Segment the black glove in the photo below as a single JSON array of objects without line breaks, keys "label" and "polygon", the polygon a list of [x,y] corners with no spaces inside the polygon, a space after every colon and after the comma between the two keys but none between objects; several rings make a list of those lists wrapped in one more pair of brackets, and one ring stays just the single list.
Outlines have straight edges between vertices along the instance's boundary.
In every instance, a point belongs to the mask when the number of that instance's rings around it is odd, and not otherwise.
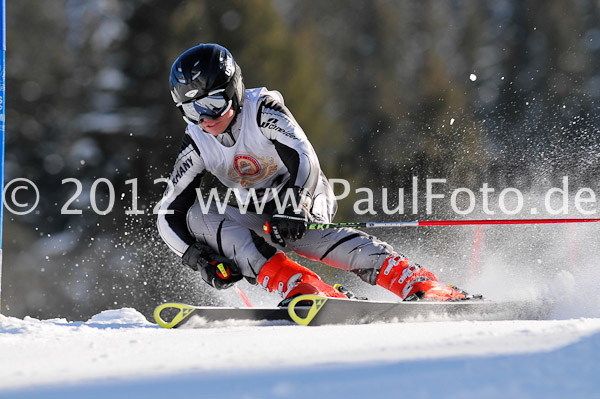
[{"label": "black glove", "polygon": [[225,289],[230,287],[236,282],[242,279],[242,275],[238,267],[235,262],[218,254],[208,245],[196,242],[187,249],[182,258],[182,262],[194,270],[200,272],[203,280],[212,286],[217,289]]},{"label": "black glove", "polygon": [[295,210],[293,206],[289,206],[285,209],[283,214],[273,214],[269,223],[269,233],[273,242],[283,247],[286,245],[285,240],[289,239],[294,240],[301,239],[304,235],[309,220],[308,213],[302,206]]}]

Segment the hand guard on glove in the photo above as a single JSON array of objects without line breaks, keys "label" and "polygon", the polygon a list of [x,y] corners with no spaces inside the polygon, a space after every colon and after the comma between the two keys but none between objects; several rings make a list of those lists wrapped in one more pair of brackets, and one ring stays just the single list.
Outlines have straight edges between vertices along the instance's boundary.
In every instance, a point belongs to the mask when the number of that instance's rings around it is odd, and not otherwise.
[{"label": "hand guard on glove", "polygon": [[187,249],[182,258],[182,262],[194,270],[200,272],[203,280],[212,286],[217,289],[223,289],[230,288],[236,282],[242,279],[242,275],[238,267],[235,262],[218,254],[208,245],[196,242]]},{"label": "hand guard on glove", "polygon": [[269,223],[269,232],[273,242],[283,247],[286,247],[286,240],[298,240],[302,238],[308,226],[309,216],[308,212],[301,207],[295,210],[293,206],[289,206],[285,209],[283,214],[273,214]]}]

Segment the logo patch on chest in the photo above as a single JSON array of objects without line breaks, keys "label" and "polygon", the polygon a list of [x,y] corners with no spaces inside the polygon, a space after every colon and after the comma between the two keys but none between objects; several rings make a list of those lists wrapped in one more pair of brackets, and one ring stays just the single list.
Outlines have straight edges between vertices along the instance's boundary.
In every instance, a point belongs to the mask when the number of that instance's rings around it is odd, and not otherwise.
[{"label": "logo patch on chest", "polygon": [[236,171],[240,176],[254,176],[260,173],[261,167],[259,163],[256,159],[249,155],[237,155],[234,159],[233,163]]},{"label": "logo patch on chest", "polygon": [[267,156],[263,157],[260,157],[253,154],[237,154],[234,158],[228,173],[228,177],[243,187],[249,187],[260,181],[265,179],[275,173],[277,169],[277,165],[272,157]]}]

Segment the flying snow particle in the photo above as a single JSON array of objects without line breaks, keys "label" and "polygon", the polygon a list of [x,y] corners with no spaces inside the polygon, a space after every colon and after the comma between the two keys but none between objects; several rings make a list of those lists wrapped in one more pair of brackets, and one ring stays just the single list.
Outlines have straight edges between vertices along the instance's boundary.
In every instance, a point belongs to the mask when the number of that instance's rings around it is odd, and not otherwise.
[{"label": "flying snow particle", "polygon": [[451,118],[450,123],[451,126],[454,124],[455,120],[454,118]]},{"label": "flying snow particle", "polygon": [[475,81],[477,78],[478,77],[474,74],[470,74],[470,77],[469,77],[471,81]]}]

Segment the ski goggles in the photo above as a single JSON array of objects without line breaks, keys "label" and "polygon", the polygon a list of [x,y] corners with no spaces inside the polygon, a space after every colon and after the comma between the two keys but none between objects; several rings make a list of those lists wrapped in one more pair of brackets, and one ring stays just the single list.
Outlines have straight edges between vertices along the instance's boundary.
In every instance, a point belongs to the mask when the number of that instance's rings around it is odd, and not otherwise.
[{"label": "ski goggles", "polygon": [[181,104],[181,106],[187,121],[196,124],[201,123],[204,118],[217,119],[224,115],[232,107],[232,100],[228,98],[225,89],[219,89],[208,93],[207,96],[187,102]]}]

